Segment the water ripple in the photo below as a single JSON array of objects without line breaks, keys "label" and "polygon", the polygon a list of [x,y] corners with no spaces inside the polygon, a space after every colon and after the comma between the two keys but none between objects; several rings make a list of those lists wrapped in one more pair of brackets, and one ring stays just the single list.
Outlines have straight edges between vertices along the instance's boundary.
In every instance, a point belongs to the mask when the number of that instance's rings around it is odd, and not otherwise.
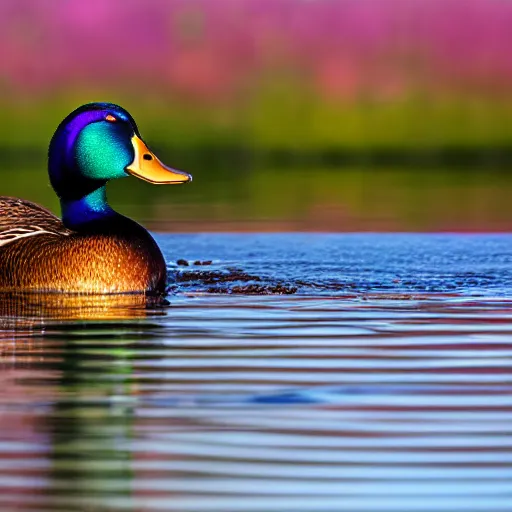
[{"label": "water ripple", "polygon": [[[496,262],[485,252],[492,249],[504,255],[512,237],[373,237],[314,237],[307,251],[301,238],[288,237],[288,254],[277,251],[275,237],[200,236],[166,238],[164,245],[174,243],[173,254],[194,259],[213,259],[218,268],[236,264],[271,281],[277,268],[281,279],[299,288],[293,296],[247,296],[208,294],[194,281],[171,297],[171,306],[164,309],[136,306],[104,315],[104,305],[96,305],[78,320],[62,314],[14,324],[8,318],[0,335],[0,510],[62,510],[289,511],[508,511],[512,509],[512,351],[511,272],[500,258]],[[254,243],[267,258],[266,265],[253,265]],[[336,279],[341,288],[352,282],[356,288],[341,294],[333,287]],[[314,262],[321,271],[314,281],[310,268]],[[388,250],[388,257],[377,263],[381,251]]]}]

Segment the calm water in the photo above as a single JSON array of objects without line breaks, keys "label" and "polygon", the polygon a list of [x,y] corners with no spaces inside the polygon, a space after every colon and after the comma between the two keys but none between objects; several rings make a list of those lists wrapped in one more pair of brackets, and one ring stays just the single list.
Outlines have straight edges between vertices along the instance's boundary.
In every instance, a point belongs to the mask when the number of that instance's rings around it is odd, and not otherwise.
[{"label": "calm water", "polygon": [[[135,298],[111,303],[99,298],[70,303],[58,295],[48,299],[21,298],[1,301],[0,385],[0,510],[318,511],[511,511],[512,503],[512,236],[396,235],[162,235],[158,237],[175,277],[169,307],[144,306]],[[178,259],[188,260],[189,266],[176,265]]]}]

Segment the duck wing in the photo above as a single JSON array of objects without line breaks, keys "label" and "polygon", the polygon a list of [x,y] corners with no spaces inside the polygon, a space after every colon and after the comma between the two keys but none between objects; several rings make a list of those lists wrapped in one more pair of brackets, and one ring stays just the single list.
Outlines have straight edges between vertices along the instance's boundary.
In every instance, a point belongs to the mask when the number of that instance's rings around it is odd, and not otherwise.
[{"label": "duck wing", "polygon": [[35,203],[17,198],[0,196],[0,247],[7,245],[17,240],[29,237],[44,235],[67,236],[73,232],[65,227],[61,220],[47,209]]}]

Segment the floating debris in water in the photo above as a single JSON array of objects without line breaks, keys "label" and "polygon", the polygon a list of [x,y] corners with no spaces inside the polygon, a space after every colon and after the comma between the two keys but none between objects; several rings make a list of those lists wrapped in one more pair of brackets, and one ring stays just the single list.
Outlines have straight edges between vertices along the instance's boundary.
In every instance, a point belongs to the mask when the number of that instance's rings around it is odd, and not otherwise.
[{"label": "floating debris in water", "polygon": [[[230,267],[220,270],[201,270],[197,269],[183,270],[179,269],[175,277],[176,286],[169,291],[177,291],[185,289],[214,294],[239,294],[252,295],[293,294],[297,292],[297,286],[292,286],[281,281],[248,273],[241,269],[234,267]],[[204,261],[196,260],[193,265],[212,265],[212,260]],[[186,260],[177,260],[186,262],[183,266],[190,266]]]},{"label": "floating debris in water", "polygon": [[207,266],[212,264],[212,260],[208,260],[204,261],[196,260],[195,262],[194,260],[194,265],[197,266]]},{"label": "floating debris in water", "polygon": [[285,295],[294,294],[298,291],[296,287],[281,284],[275,285],[256,285],[252,284],[250,285],[234,286],[230,288],[226,287],[213,287],[206,289],[206,293],[221,294],[233,294],[256,295]]},{"label": "floating debris in water", "polygon": [[204,284],[212,284],[220,282],[229,282],[240,281],[244,282],[255,281],[259,282],[263,279],[259,276],[249,274],[239,269],[229,269],[227,272],[223,271],[210,271],[196,270],[185,272],[179,272],[176,277],[176,282],[179,283],[194,281],[200,281]]},{"label": "floating debris in water", "polygon": [[[193,263],[194,266],[208,266],[212,264],[212,260],[205,260],[203,261],[199,260],[195,260]],[[190,266],[190,262],[188,260],[182,259],[178,259],[175,263],[179,266]]]}]

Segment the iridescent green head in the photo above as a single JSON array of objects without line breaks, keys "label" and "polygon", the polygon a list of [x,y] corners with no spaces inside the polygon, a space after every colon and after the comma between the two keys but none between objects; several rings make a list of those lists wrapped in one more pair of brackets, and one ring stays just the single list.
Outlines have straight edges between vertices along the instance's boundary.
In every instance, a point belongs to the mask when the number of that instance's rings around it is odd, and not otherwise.
[{"label": "iridescent green head", "polygon": [[112,211],[108,206],[104,197],[104,187],[107,181],[131,175],[155,184],[172,184],[185,183],[191,180],[191,175],[165,166],[148,148],[141,138],[134,119],[128,112],[115,104],[107,103],[91,103],[80,107],[67,116],[57,129],[51,141],[49,151],[49,174],[51,183],[61,202],[65,224],[72,228]]}]

